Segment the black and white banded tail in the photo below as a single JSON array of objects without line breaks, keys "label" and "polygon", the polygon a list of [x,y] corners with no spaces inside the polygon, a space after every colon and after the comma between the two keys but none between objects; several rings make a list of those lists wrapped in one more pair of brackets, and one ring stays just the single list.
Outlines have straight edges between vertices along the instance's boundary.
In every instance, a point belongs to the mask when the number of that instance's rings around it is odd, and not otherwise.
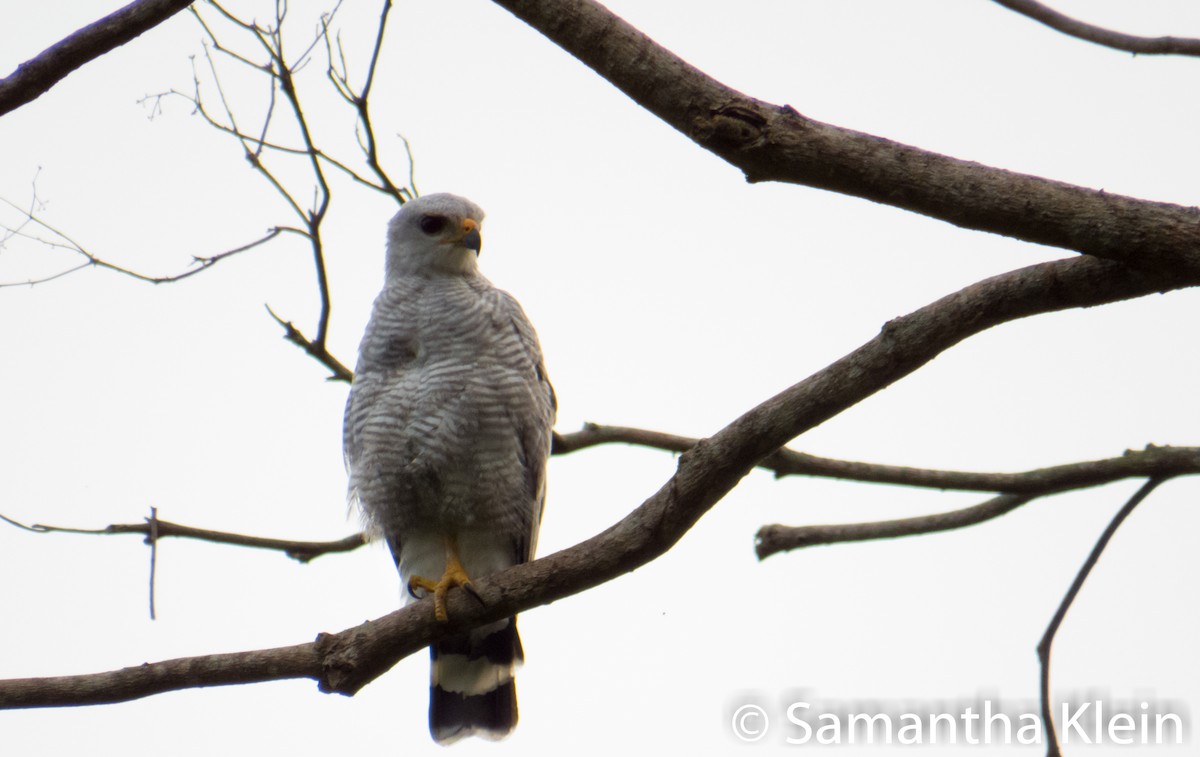
[{"label": "black and white banded tail", "polygon": [[463,634],[445,638],[431,646],[431,674],[429,724],[432,736],[440,744],[447,745],[467,736],[474,735],[493,740],[507,736],[516,726],[518,716],[514,677],[515,666],[523,660],[523,652],[514,617]]}]

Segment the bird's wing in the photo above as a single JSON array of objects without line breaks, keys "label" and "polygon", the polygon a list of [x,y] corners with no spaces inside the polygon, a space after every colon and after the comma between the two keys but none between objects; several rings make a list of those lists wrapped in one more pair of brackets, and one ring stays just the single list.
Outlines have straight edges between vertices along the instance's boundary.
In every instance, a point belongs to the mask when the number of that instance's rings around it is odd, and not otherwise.
[{"label": "bird's wing", "polygon": [[514,332],[518,346],[531,369],[526,384],[527,396],[514,420],[520,444],[521,462],[524,470],[528,499],[523,505],[531,508],[529,515],[530,530],[528,542],[517,546],[521,560],[531,560],[536,549],[537,536],[544,507],[546,491],[546,466],[550,451],[552,429],[555,422],[557,403],[556,395],[548,377],[540,344],[536,333],[519,303],[507,292],[500,291],[502,309]]},{"label": "bird's wing", "polygon": [[[354,377],[345,408],[343,431],[343,453],[349,477],[348,496],[351,507],[355,508],[364,489],[379,489],[386,484],[379,474],[379,467],[386,464],[378,458],[379,439],[375,439],[373,444],[366,438],[374,427],[376,436],[383,430],[401,428],[408,422],[414,408],[411,393],[396,389],[406,383],[406,377],[416,355],[415,335],[408,325],[412,321],[413,297],[406,291],[396,294],[386,289],[378,299],[362,340]],[[370,516],[374,508],[362,508],[363,516]],[[373,530],[378,524],[368,517],[368,524]],[[384,417],[388,423],[379,422]]]}]

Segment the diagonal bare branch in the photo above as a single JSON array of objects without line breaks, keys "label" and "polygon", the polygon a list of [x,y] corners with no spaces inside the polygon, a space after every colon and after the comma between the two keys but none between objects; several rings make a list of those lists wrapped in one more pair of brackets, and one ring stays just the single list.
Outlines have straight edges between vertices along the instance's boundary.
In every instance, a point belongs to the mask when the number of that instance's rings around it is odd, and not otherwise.
[{"label": "diagonal bare branch", "polygon": [[43,94],[76,69],[126,43],[170,18],[190,5],[193,0],[137,0],[68,36],[17,67],[14,73],[0,81],[0,116],[25,105]]},{"label": "diagonal bare branch", "polygon": [[775,181],[814,186],[923,214],[959,226],[1154,269],[1200,271],[1200,215],[1195,208],[1137,199],[957,159],[808,118],[791,108],[760,101],[719,82],[662,47],[594,0],[493,0],[550,39],[672,127],[743,172],[749,182]]},{"label": "diagonal bare branch", "polygon": [[1035,0],[995,0],[999,5],[1030,18],[1066,35],[1103,46],[1137,54],[1150,54],[1200,56],[1200,39],[1167,36],[1147,37],[1132,35],[1085,23],[1061,13]]},{"label": "diagonal bare branch", "polygon": [[633,570],[665,554],[710,509],[765,457],[788,441],[914,371],[959,342],[994,325],[1040,313],[1101,304],[1200,283],[1182,271],[1170,277],[1092,258],[1083,257],[1035,265],[984,280],[886,324],[879,335],[844,357],[756,407],[681,455],[676,472],[660,489],[617,524],[580,544],[478,581],[474,592],[482,602],[455,590],[449,596],[450,623],[435,621],[430,597],[381,618],[310,643],[266,650],[180,659],[92,675],[0,682],[0,708],[55,706],[123,701],[175,689],[305,677],[317,679],[323,691],[353,694],[397,662],[445,634],[464,631],[588,589]]}]

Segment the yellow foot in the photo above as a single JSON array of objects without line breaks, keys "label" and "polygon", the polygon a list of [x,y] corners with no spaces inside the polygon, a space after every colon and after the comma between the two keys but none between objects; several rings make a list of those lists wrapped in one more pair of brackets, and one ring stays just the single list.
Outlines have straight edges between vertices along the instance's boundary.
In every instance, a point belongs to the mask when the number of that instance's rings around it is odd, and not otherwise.
[{"label": "yellow foot", "polygon": [[446,598],[450,588],[461,587],[473,592],[469,577],[453,549],[448,546],[447,562],[445,572],[441,579],[436,582],[419,576],[413,576],[409,582],[410,591],[419,588],[433,592],[435,604],[435,617],[440,622],[447,622],[449,618],[446,607]]}]

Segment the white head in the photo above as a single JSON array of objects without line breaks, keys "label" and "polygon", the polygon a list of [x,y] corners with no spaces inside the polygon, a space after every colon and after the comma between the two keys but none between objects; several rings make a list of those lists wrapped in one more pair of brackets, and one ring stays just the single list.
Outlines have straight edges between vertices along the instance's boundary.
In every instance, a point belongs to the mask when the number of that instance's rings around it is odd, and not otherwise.
[{"label": "white head", "polygon": [[441,272],[451,274],[473,274],[477,272],[477,259],[481,246],[480,232],[484,216],[483,210],[467,199],[449,193],[441,193],[419,197],[405,203],[389,223],[386,268],[387,276]]}]

